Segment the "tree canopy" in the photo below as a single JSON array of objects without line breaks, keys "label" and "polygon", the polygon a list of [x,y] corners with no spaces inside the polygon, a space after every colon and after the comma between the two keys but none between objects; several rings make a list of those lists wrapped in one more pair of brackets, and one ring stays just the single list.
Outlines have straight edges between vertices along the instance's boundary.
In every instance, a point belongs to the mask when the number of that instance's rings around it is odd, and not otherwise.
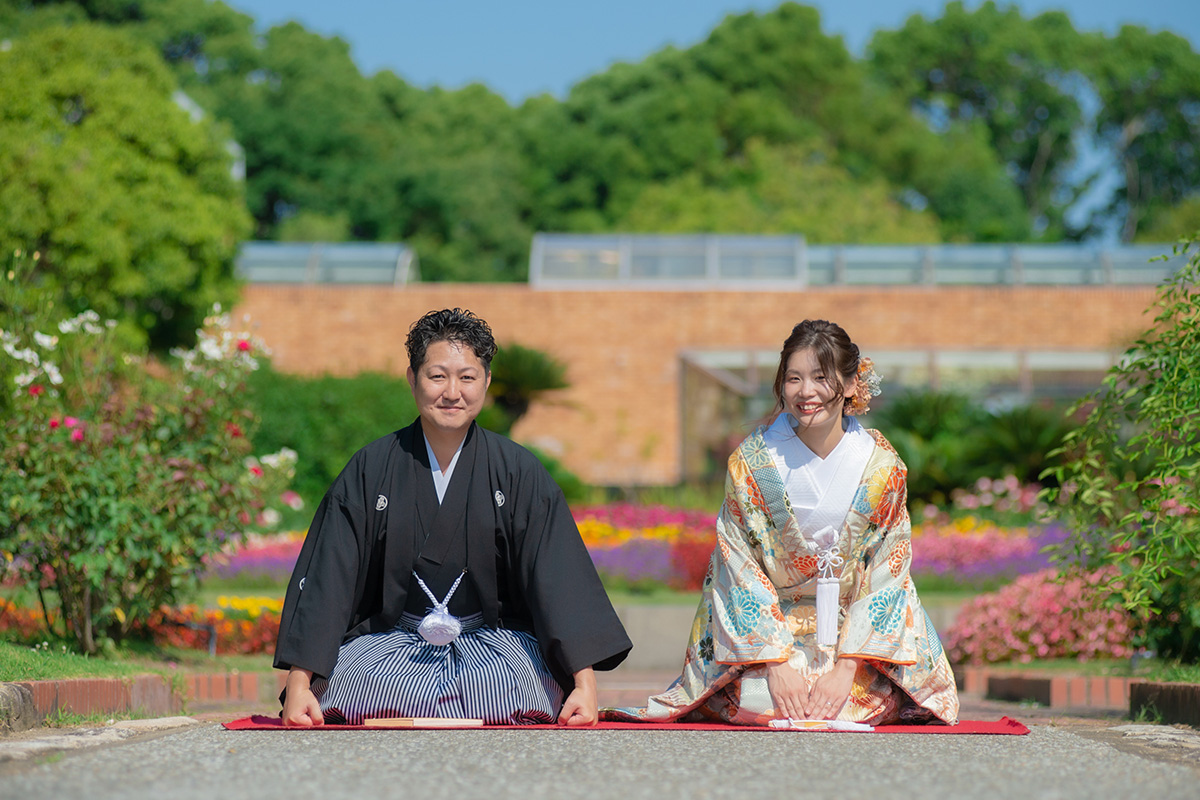
[{"label": "tree canopy", "polygon": [[75,311],[90,309],[121,321],[130,337],[166,346],[188,339],[213,303],[236,298],[232,264],[237,245],[250,232],[240,187],[232,173],[228,128],[194,109],[178,94],[171,73],[152,49],[125,32],[85,22],[64,26],[49,26],[15,39],[0,58],[0,178],[0,245],[9,253],[22,249],[39,253],[34,278]]},{"label": "tree canopy", "polygon": [[[1128,25],[1114,35],[1080,31],[1062,11],[1028,16],[1014,6],[948,4],[937,19],[914,14],[897,30],[877,32],[862,59],[850,54],[840,38],[823,33],[817,10],[790,1],[771,11],[730,15],[703,41],[685,49],[668,47],[636,63],[619,63],[578,83],[562,100],[543,94],[514,107],[482,84],[455,90],[414,87],[389,70],[363,76],[344,41],[311,33],[295,22],[256,32],[252,18],[211,0],[0,0],[0,36],[17,46],[44,29],[78,30],[87,22],[116,29],[151,46],[191,98],[226,126],[245,154],[245,198],[259,239],[404,240],[419,250],[426,280],[522,280],[531,236],[534,231],[593,232],[628,230],[801,233],[816,242],[1065,241],[1116,231],[1123,241],[1187,234],[1200,187],[1200,54],[1183,38]],[[1118,178],[1109,196],[1080,202],[1104,182],[1096,162]]]}]

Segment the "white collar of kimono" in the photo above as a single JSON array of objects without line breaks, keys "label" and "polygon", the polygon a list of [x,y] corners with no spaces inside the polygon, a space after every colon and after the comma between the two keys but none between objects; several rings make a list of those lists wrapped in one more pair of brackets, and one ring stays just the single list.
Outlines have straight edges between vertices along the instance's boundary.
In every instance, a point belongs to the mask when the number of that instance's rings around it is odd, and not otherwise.
[{"label": "white collar of kimono", "polygon": [[462,450],[466,436],[460,443],[448,466],[443,470],[440,466],[433,449],[427,437],[422,434],[425,442],[439,504],[441,503]]},{"label": "white collar of kimono", "polygon": [[781,414],[764,434],[764,439],[779,471],[800,530],[809,536],[827,525],[840,532],[874,446],[874,440],[854,417],[844,417],[844,434],[828,456],[822,459],[804,444],[793,429],[797,421],[789,414]]}]

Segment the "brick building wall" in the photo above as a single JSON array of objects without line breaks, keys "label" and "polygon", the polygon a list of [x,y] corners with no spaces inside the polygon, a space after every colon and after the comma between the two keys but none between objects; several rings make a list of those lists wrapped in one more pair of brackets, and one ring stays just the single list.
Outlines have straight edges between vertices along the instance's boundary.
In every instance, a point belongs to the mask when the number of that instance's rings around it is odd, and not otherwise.
[{"label": "brick building wall", "polygon": [[843,326],[868,356],[873,350],[923,350],[1118,351],[1151,322],[1145,311],[1154,299],[1154,287],[832,287],[793,292],[667,291],[539,291],[520,284],[429,284],[404,287],[256,284],[247,287],[235,315],[248,314],[255,330],[273,350],[276,368],[294,373],[348,375],[367,370],[403,375],[408,364],[403,344],[410,324],[428,310],[456,306],[468,308],[488,320],[501,344],[515,342],[547,352],[567,363],[570,386],[550,403],[537,403],[513,434],[560,456],[566,465],[590,483],[615,485],[670,484],[681,477],[681,351],[688,349],[777,349],[793,325],[804,318],[830,318]]}]

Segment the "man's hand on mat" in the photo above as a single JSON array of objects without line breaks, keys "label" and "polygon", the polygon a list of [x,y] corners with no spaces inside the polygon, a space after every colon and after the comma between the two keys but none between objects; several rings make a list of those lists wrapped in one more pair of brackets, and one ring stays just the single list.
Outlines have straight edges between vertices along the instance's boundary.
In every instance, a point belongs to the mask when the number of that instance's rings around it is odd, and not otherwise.
[{"label": "man's hand on mat", "polygon": [[311,689],[312,672],[292,667],[288,676],[282,716],[284,726],[298,726],[309,727],[322,725],[324,722],[319,703]]},{"label": "man's hand on mat", "polygon": [[765,665],[768,690],[778,717],[800,719],[804,717],[805,705],[809,695],[806,683],[797,670],[785,661]]},{"label": "man's hand on mat", "polygon": [[598,720],[598,706],[596,685],[594,671],[590,666],[574,674],[575,688],[566,699],[558,719],[559,723],[571,726],[588,726],[595,725]]},{"label": "man's hand on mat", "polygon": [[819,677],[816,682],[805,706],[805,716],[811,719],[835,719],[848,698],[858,666],[858,659],[850,658],[839,658],[832,669]]}]

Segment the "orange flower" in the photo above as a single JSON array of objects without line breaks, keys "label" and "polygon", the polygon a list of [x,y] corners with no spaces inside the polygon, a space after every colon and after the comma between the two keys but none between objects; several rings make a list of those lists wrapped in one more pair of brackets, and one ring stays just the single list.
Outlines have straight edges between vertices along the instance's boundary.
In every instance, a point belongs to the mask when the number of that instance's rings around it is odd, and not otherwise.
[{"label": "orange flower", "polygon": [[870,519],[871,523],[883,524],[891,520],[899,518],[904,509],[906,494],[905,476],[901,470],[893,468],[888,475]]},{"label": "orange flower", "polygon": [[905,561],[908,560],[911,552],[911,544],[909,540],[902,540],[892,548],[888,558],[889,569],[894,577],[898,577],[901,573],[903,569]]},{"label": "orange flower", "polygon": [[817,569],[817,560],[815,556],[807,554],[802,554],[794,557],[791,563],[792,568],[806,577],[810,577],[816,573]]}]

